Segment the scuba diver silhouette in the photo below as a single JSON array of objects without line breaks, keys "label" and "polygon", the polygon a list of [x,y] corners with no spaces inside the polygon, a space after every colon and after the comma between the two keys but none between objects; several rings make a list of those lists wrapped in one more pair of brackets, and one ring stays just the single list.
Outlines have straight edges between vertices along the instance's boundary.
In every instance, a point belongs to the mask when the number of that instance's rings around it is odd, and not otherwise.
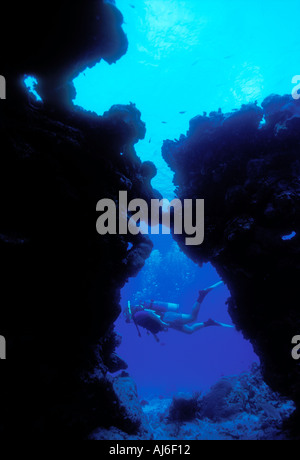
[{"label": "scuba diver silhouette", "polygon": [[216,287],[224,283],[221,281],[214,285],[200,291],[197,299],[192,308],[191,313],[187,314],[178,313],[179,305],[165,302],[146,301],[139,305],[131,306],[129,301],[124,313],[127,323],[133,321],[137,329],[139,336],[141,337],[139,326],[143,327],[152,334],[157,342],[159,340],[156,334],[162,331],[166,331],[171,328],[187,334],[191,334],[203,328],[213,326],[218,326],[230,328],[233,328],[233,326],[216,321],[211,318],[204,322],[196,322],[201,305],[207,294],[213,290]]}]

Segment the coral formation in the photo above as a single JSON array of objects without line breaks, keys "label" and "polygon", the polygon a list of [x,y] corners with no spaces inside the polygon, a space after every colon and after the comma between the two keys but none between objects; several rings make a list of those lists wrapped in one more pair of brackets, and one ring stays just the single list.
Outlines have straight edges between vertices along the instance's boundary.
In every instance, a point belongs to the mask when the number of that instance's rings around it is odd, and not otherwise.
[{"label": "coral formation", "polygon": [[[178,141],[164,141],[163,156],[175,173],[174,182],[179,199],[192,198],[205,199],[205,239],[203,244],[197,247],[184,246],[185,235],[175,237],[186,254],[199,264],[210,261],[230,289],[229,311],[235,324],[251,342],[261,361],[264,377],[273,389],[294,400],[298,408],[300,404],[299,382],[300,378],[299,367],[291,356],[291,341],[293,336],[299,333],[300,323],[297,304],[300,269],[299,257],[300,213],[300,162],[299,158],[300,140],[300,104],[289,96],[272,96],[264,100],[261,108],[256,104],[249,104],[232,113],[224,114],[220,111],[194,118],[190,123],[190,129],[186,136],[182,135]],[[292,232],[294,236],[291,240],[282,238]]]},{"label": "coral formation", "polygon": [[293,403],[273,392],[263,380],[260,369],[257,365],[253,365],[252,369],[239,375],[229,376],[219,381],[205,394],[192,394],[176,395],[171,399],[149,399],[148,404],[144,405],[143,409],[148,418],[149,424],[155,440],[171,440],[177,439],[194,440],[262,440],[289,439],[286,430],[286,422],[288,418],[294,411]]},{"label": "coral formation", "polygon": [[51,115],[43,108],[22,107],[7,114],[0,133],[6,148],[2,150],[1,186],[2,205],[1,238],[1,270],[2,294],[8,301],[2,313],[1,332],[7,339],[7,355],[13,363],[16,359],[21,364],[2,378],[2,384],[6,383],[8,410],[6,421],[6,429],[10,420],[13,425],[17,413],[28,429],[52,432],[66,431],[83,433],[104,422],[117,426],[122,417],[115,407],[112,411],[106,391],[111,392],[113,383],[106,379],[106,373],[126,368],[126,364],[113,352],[120,340],[113,331],[113,323],[120,313],[120,290],[130,276],[135,276],[142,267],[152,248],[151,240],[140,235],[98,235],[95,230],[96,216],[96,204],[99,198],[108,197],[117,202],[119,188],[126,189],[131,198],[142,197],[148,201],[153,197],[148,186],[146,195],[141,169],[142,164],[138,157],[120,156],[124,143],[131,143],[130,127],[126,136],[126,128],[102,118],[79,114]]},{"label": "coral formation", "polygon": [[22,96],[21,82],[25,74],[35,76],[39,82],[39,93],[45,103],[53,105],[63,105],[68,103],[74,95],[74,89],[71,81],[79,72],[103,59],[110,63],[114,62],[126,53],[128,44],[126,36],[122,28],[123,18],[120,12],[115,5],[104,0],[93,0],[88,2],[81,0],[71,3],[65,0],[54,0],[46,5],[36,0],[31,0],[27,2],[11,3],[3,5],[2,16],[8,24],[14,24],[9,28],[2,28],[0,34],[1,43],[6,45],[1,47],[2,57],[2,72],[8,82],[7,93],[7,99],[12,102]]},{"label": "coral formation", "polygon": [[[129,198],[142,198],[148,201],[155,196],[140,160],[134,152],[134,144],[145,135],[145,126],[136,107],[120,106],[102,117],[68,108],[66,88],[71,77],[81,68],[103,58],[111,63],[126,51],[127,41],[121,27],[123,17],[112,4],[101,1],[68,3],[55,1],[47,6],[32,1],[22,5],[7,5],[7,15],[14,15],[15,53],[4,61],[8,90],[7,99],[1,106],[1,168],[0,175],[1,209],[0,239],[1,253],[1,293],[5,300],[1,313],[1,332],[7,341],[7,366],[1,376],[2,413],[0,431],[3,436],[15,435],[17,425],[20,436],[58,438],[86,438],[97,428],[129,431],[137,436],[143,425],[141,411],[128,415],[119,387],[120,380],[108,374],[126,368],[126,363],[114,352],[121,338],[115,334],[113,324],[120,312],[120,291],[130,276],[136,275],[151,252],[152,242],[142,235],[97,235],[96,230],[96,204],[100,198],[110,198],[118,204],[118,190],[127,190]],[[37,103],[26,91],[21,81],[26,72],[37,76],[43,103]],[[131,382],[123,377],[122,394],[129,394],[131,411],[138,398]],[[55,21],[55,34],[50,33]]]},{"label": "coral formation", "polygon": [[199,409],[198,394],[191,395],[184,393],[179,393],[173,396],[172,404],[169,409],[168,420],[171,422],[181,422],[190,421],[195,419],[198,413]]}]

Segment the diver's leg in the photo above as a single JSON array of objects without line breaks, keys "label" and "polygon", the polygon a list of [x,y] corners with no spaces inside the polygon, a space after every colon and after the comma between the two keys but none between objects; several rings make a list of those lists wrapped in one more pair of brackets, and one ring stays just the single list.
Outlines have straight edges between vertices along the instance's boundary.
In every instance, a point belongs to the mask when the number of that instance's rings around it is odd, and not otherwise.
[{"label": "diver's leg", "polygon": [[175,313],[171,312],[166,312],[168,313],[164,313],[162,318],[164,323],[165,322],[169,327],[177,326],[181,327],[181,325],[183,325],[189,322],[191,322],[190,319],[190,315],[186,314]]},{"label": "diver's leg", "polygon": [[217,326],[229,328],[234,328],[234,326],[232,325],[227,324],[219,322],[219,321],[214,320],[210,318],[211,319],[209,319],[204,323],[205,325],[205,327],[213,326]]},{"label": "diver's leg", "polygon": [[182,314],[175,312],[167,312],[163,314],[163,321],[169,324],[170,327],[179,326],[179,329],[183,325],[191,323],[194,323],[197,319],[198,314],[202,303],[206,296],[213,288],[209,288],[204,290],[200,290],[197,301],[193,304],[192,310],[190,314]]},{"label": "diver's leg", "polygon": [[202,323],[197,323],[190,325],[184,324],[179,327],[175,328],[178,330],[185,333],[190,334],[194,333],[196,331],[207,327],[214,326],[219,326],[231,328],[234,328],[234,326],[229,325],[222,323],[216,321],[211,319],[208,319],[208,320]]},{"label": "diver's leg", "polygon": [[191,334],[200,329],[204,328],[205,326],[205,324],[203,323],[196,323],[192,325],[186,325],[188,324],[183,325],[179,328],[176,329],[187,334]]},{"label": "diver's leg", "polygon": [[207,288],[209,289],[201,290],[200,289],[199,293],[197,301],[193,305],[191,313],[188,315],[184,315],[185,317],[185,323],[189,323],[194,322],[197,320],[198,314],[202,303],[206,296],[212,289],[213,288]]},{"label": "diver's leg", "polygon": [[176,314],[172,313],[170,316],[168,313],[164,315],[164,319],[167,323],[168,321],[168,317],[172,316],[175,320],[175,314],[176,316],[176,320],[177,324],[187,324],[195,322],[197,319],[198,314],[201,306],[202,301],[201,299],[201,302],[197,301],[193,304],[192,310],[191,313],[187,314]]},{"label": "diver's leg", "polygon": [[196,301],[193,305],[191,313],[189,315],[185,315],[188,316],[188,320],[185,322],[189,323],[194,322],[197,320],[198,315],[202,302]]}]

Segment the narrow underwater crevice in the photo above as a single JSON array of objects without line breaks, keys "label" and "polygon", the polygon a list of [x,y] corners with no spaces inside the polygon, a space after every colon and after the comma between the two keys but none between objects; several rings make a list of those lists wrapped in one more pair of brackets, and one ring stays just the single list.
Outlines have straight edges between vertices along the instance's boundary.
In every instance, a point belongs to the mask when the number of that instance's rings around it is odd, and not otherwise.
[{"label": "narrow underwater crevice", "polygon": [[[166,331],[158,332],[156,342],[151,333],[142,327],[138,331],[133,322],[127,323],[121,314],[116,323],[116,329],[123,339],[118,352],[129,365],[129,371],[138,385],[139,393],[143,398],[149,395],[171,395],[178,391],[197,391],[207,389],[225,375],[231,375],[248,370],[249,366],[258,360],[249,343],[243,339],[242,334],[233,329],[211,328],[197,331],[191,336],[170,328]],[[181,251],[171,235],[158,235],[154,238],[150,236],[154,244],[152,252],[141,271],[124,286],[121,293],[121,305],[126,312],[128,300],[132,307],[151,301],[166,302],[179,305],[178,313],[190,313],[200,290],[216,283],[218,276],[215,270],[208,264],[200,268]],[[226,304],[229,294],[224,284],[215,289],[203,302],[195,322],[203,322],[211,318],[229,324],[231,323]],[[225,350],[221,354],[220,349]]]},{"label": "narrow underwater crevice", "polygon": [[[138,110],[131,106],[116,106],[102,117],[74,111],[70,104],[75,90],[70,82],[83,69],[103,59],[112,64],[126,52],[128,43],[122,28],[123,17],[111,1],[64,3],[56,0],[47,6],[36,0],[17,5],[7,3],[3,15],[8,23],[14,24],[13,33],[7,38],[6,28],[1,28],[1,43],[10,43],[3,48],[3,72],[7,82],[7,99],[1,106],[1,218],[0,235],[1,257],[1,290],[4,306],[1,315],[1,332],[7,339],[7,368],[1,371],[2,409],[0,432],[3,437],[60,438],[82,439],[98,433],[114,427],[134,438],[152,436],[142,413],[133,381],[124,373],[113,379],[109,374],[125,366],[114,352],[119,340],[112,325],[120,313],[120,291],[128,278],[138,272],[151,252],[152,244],[146,237],[105,236],[101,239],[95,232],[95,204],[101,197],[109,197],[117,203],[119,188],[126,189],[131,197],[150,199],[157,196],[149,181],[149,165],[143,165],[136,155],[133,145],[144,130]],[[204,246],[188,253],[195,261],[210,260],[230,288],[232,295],[230,307],[233,320],[251,341],[263,362],[264,377],[276,388],[299,403],[299,370],[290,359],[290,339],[300,330],[295,301],[299,276],[298,251],[299,219],[298,178],[299,174],[298,145],[299,119],[295,112],[296,105],[287,98],[271,98],[264,106],[266,122],[258,132],[262,112],[254,105],[224,119],[216,114],[194,120],[191,126],[191,145],[182,138],[176,146],[169,144],[164,148],[169,165],[177,172],[175,182],[187,192],[208,199],[207,241]],[[43,105],[30,104],[22,83],[23,75],[34,75],[38,80]],[[218,154],[202,159],[205,135],[212,138]],[[279,240],[279,235],[287,235],[293,229],[296,237],[287,241]],[[218,141],[225,138],[229,149],[218,151]],[[186,157],[180,151],[181,143],[188,147]],[[232,186],[232,177],[238,182]]]}]

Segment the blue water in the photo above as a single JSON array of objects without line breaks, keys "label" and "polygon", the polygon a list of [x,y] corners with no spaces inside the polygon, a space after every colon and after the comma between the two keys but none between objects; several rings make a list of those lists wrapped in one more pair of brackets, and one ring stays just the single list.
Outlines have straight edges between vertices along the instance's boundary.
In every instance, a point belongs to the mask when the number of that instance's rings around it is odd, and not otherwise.
[{"label": "blue water", "polygon": [[299,75],[299,60],[296,55],[300,43],[297,15],[299,4],[298,0],[117,0],[116,4],[124,16],[124,30],[128,36],[129,46],[127,54],[114,64],[108,65],[104,60],[91,69],[86,69],[75,81],[77,96],[74,103],[94,111],[100,115],[114,104],[134,102],[142,113],[142,119],[146,122],[147,132],[145,140],[138,143],[137,151],[142,160],[153,160],[160,170],[153,184],[167,199],[173,195],[170,170],[161,158],[161,146],[164,139],[174,139],[187,132],[189,120],[204,111],[209,112],[221,107],[223,111],[229,111],[245,103],[257,100],[260,102],[271,93],[285,94],[291,92],[294,86],[291,82],[293,75]]},{"label": "blue water", "polygon": [[[141,160],[153,160],[158,168],[158,174],[152,183],[166,199],[174,196],[171,172],[161,157],[162,140],[178,138],[188,130],[189,120],[196,115],[221,108],[226,112],[257,99],[258,103],[271,93],[285,94],[293,91],[292,77],[300,73],[299,60],[296,53],[300,44],[298,29],[298,0],[163,0],[117,0],[116,4],[124,16],[124,28],[129,40],[128,53],[114,64],[109,66],[104,60],[75,79],[77,94],[74,104],[101,115],[114,104],[136,103],[147,126],[146,138],[135,146]],[[136,380],[140,394],[167,394],[179,390],[197,390],[207,388],[222,376],[247,370],[253,361],[259,361],[249,343],[235,330],[212,327],[188,336],[172,330],[161,334],[160,345],[144,332],[142,338],[138,337],[134,325],[128,324],[120,317],[116,323],[117,330],[124,338],[118,353],[129,363],[129,371]],[[159,236],[154,238],[155,250],[138,277],[128,283],[122,293],[122,305],[149,294],[154,299],[180,303],[182,311],[188,311],[196,298],[198,290],[218,281],[218,276],[210,265],[199,268],[180,253],[169,236]],[[223,322],[231,322],[225,302],[229,295],[226,286],[221,286],[208,296],[199,315],[199,321],[212,317]]]},{"label": "blue water", "polygon": [[[163,395],[169,396],[178,391],[189,391],[206,390],[223,376],[236,374],[248,370],[253,362],[259,362],[249,342],[245,341],[240,333],[233,329],[217,327],[206,328],[189,335],[170,329],[159,334],[160,343],[156,342],[152,335],[147,335],[145,330],[141,329],[142,338],[139,338],[134,324],[127,324],[121,315],[116,323],[116,330],[122,335],[123,340],[118,352],[128,363],[130,372],[137,383],[140,395],[144,397]],[[128,299],[135,305],[139,299],[152,299],[179,303],[181,313],[189,313],[197,297],[198,291],[215,283],[220,279],[209,263],[200,269],[184,255],[170,237],[163,235],[154,238],[155,248],[140,274],[129,282],[122,292],[122,304],[125,308]],[[209,294],[203,302],[198,317],[199,323],[211,318],[232,325],[225,303],[229,295],[226,286],[222,285]]]},{"label": "blue water", "polygon": [[42,100],[42,98],[41,98],[36,90],[36,87],[38,84],[37,78],[29,76],[25,76],[24,81],[24,83],[29,92],[31,92],[35,97],[37,101],[41,102]]}]

